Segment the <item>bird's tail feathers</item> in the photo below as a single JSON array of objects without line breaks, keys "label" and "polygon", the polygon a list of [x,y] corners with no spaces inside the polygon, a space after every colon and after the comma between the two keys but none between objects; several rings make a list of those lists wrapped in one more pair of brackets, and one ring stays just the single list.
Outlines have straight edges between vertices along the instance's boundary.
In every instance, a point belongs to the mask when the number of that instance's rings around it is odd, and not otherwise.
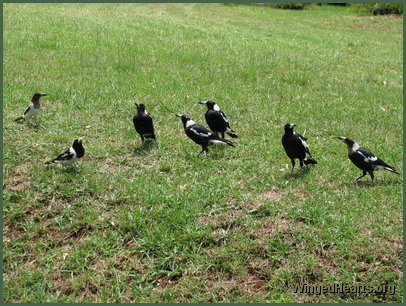
[{"label": "bird's tail feathers", "polygon": [[399,175],[401,174],[395,170],[391,167],[385,167],[384,169]]},{"label": "bird's tail feathers", "polygon": [[306,165],[311,164],[317,164],[317,161],[315,159],[311,158],[308,158],[304,160],[304,164]]},{"label": "bird's tail feathers", "polygon": [[234,131],[230,130],[226,132],[230,137],[234,138],[238,138],[238,136]]},{"label": "bird's tail feathers", "polygon": [[21,116],[17,118],[13,121],[17,122],[25,118],[23,117],[25,116]]},{"label": "bird's tail feathers", "polygon": [[230,146],[235,147],[235,145],[230,141],[226,139],[220,137],[216,137],[216,139],[212,139],[208,141],[212,144],[226,144]]},{"label": "bird's tail feathers", "polygon": [[46,164],[50,164],[57,163],[57,160],[55,159],[52,160],[45,163]]},{"label": "bird's tail feathers", "polygon": [[223,138],[219,138],[228,145],[234,147],[236,146],[232,143],[234,142],[232,142]]}]

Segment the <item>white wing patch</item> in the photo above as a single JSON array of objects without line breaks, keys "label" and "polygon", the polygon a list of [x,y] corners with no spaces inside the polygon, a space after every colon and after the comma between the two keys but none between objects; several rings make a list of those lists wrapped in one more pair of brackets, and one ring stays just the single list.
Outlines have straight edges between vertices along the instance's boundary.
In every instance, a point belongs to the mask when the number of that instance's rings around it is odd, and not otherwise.
[{"label": "white wing patch", "polygon": [[72,148],[74,147],[70,147],[69,149],[69,153],[73,155],[70,159],[63,161],[64,164],[71,164],[77,160],[77,156],[76,151]]},{"label": "white wing patch", "polygon": [[299,138],[301,141],[303,146],[307,149],[309,149],[309,148],[306,142],[303,138],[299,137]]},{"label": "white wing patch", "polygon": [[208,138],[211,134],[212,136],[212,133],[211,132],[205,133],[200,133],[194,129],[193,128],[189,129],[194,133],[199,136]]},{"label": "white wing patch", "polygon": [[356,151],[356,153],[360,154],[363,157],[364,161],[368,163],[376,161],[378,159],[377,157],[372,155],[372,156],[367,157],[361,152],[360,151]]},{"label": "white wing patch", "polygon": [[222,112],[220,112],[221,115],[223,119],[227,124],[228,122],[228,120]]}]

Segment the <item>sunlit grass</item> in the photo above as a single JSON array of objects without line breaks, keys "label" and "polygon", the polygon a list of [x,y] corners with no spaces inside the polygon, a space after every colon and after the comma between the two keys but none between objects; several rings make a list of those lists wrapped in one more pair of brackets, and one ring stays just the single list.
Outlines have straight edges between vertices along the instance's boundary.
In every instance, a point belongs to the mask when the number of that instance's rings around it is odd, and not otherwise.
[{"label": "sunlit grass", "polygon": [[[286,11],[254,6],[229,6],[214,4],[9,4],[4,7],[3,135],[4,139],[4,294],[6,302],[232,302],[345,302],[400,301],[402,296],[402,177],[386,172],[376,173],[376,185],[371,188],[367,177],[357,186],[352,181],[361,173],[348,159],[346,146],[330,136],[351,136],[395,168],[402,170],[402,20],[388,17],[357,17],[345,8],[318,7],[302,11]],[[223,108],[238,136],[235,148],[213,148],[207,157],[195,158],[200,148],[186,137],[176,113],[185,113],[204,125],[204,107],[196,102],[212,98]],[[292,293],[298,281],[315,285],[336,283],[398,286],[394,296],[337,295],[305,296]],[[298,132],[306,136],[317,165],[290,175],[290,163],[281,146],[283,124],[296,122]],[[134,102],[144,103],[154,118],[160,150],[153,148],[146,155],[137,152],[141,142],[132,125]],[[58,165],[44,166],[45,162],[67,148],[75,138],[84,135],[86,154],[76,171],[68,172]],[[24,110],[35,91],[47,92],[38,129],[13,122]]]}]

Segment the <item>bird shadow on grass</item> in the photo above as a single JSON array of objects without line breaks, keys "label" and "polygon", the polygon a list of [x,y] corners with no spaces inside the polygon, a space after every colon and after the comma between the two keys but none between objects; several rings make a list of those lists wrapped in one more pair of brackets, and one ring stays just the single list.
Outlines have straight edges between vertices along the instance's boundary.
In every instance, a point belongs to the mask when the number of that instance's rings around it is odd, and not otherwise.
[{"label": "bird shadow on grass", "polygon": [[140,156],[144,155],[148,155],[151,151],[156,145],[154,142],[155,141],[146,140],[142,146],[137,148],[133,151],[133,155],[137,155]]},{"label": "bird shadow on grass", "polygon": [[62,172],[70,174],[80,174],[82,170],[80,170],[82,169],[76,166],[72,166],[70,167],[65,167],[61,169]]},{"label": "bird shadow on grass", "polygon": [[299,179],[304,177],[311,171],[312,167],[304,167],[302,168],[297,169],[299,170],[294,170],[292,174],[291,172],[285,174],[283,177],[285,179]]},{"label": "bird shadow on grass", "polygon": [[218,148],[210,148],[208,153],[202,153],[199,155],[198,156],[199,153],[192,153],[194,154],[186,153],[185,155],[185,159],[188,160],[204,159],[219,160],[224,159],[225,156],[227,156],[227,152],[222,149],[218,150],[216,149]]},{"label": "bird shadow on grass", "polygon": [[377,186],[393,186],[397,185],[401,186],[401,182],[400,180],[395,178],[396,179],[382,180],[375,180],[373,184],[372,184],[370,180],[368,182],[367,180],[361,181],[351,181],[341,184],[347,187],[364,188],[369,188]]},{"label": "bird shadow on grass", "polygon": [[42,126],[40,123],[37,123],[33,124],[32,122],[28,122],[20,121],[22,122],[17,122],[18,125],[23,125],[27,127],[29,129],[33,130],[38,131],[44,128]]}]

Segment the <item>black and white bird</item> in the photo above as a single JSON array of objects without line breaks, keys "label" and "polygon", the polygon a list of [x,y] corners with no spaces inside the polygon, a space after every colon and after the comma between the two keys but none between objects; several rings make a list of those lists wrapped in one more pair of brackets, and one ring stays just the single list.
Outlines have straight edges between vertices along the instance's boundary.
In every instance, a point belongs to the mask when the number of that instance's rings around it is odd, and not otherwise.
[{"label": "black and white bird", "polygon": [[177,115],[182,121],[186,135],[197,144],[202,145],[202,150],[197,156],[204,152],[207,154],[208,150],[208,146],[216,144],[222,144],[231,146],[235,147],[231,141],[219,137],[215,134],[211,132],[205,127],[201,125],[196,123],[192,120],[191,120],[189,116],[184,114],[185,115]]},{"label": "black and white bird", "polygon": [[360,147],[358,143],[353,139],[349,137],[336,137],[343,141],[347,145],[348,149],[348,155],[349,159],[353,162],[353,164],[363,171],[363,174],[354,180],[357,181],[368,173],[369,173],[373,185],[374,182],[374,171],[381,170],[386,170],[394,173],[399,174],[393,167],[387,164],[368,150],[362,147]]},{"label": "black and white bird", "polygon": [[291,160],[292,166],[292,173],[295,165],[295,159],[299,159],[301,168],[305,164],[317,164],[317,161],[313,159],[309,151],[309,148],[306,142],[307,138],[306,138],[299,134],[294,132],[293,129],[296,125],[292,123],[287,123],[284,127],[285,132],[282,138],[282,143],[286,153]]},{"label": "black and white bird", "polygon": [[229,122],[226,116],[223,111],[221,111],[220,107],[213,101],[210,100],[208,101],[197,102],[200,104],[206,105],[208,109],[205,114],[205,118],[208,125],[211,130],[217,135],[221,133],[222,138],[227,134],[233,138],[238,138],[237,134],[231,129]]},{"label": "black and white bird", "polygon": [[72,145],[69,149],[64,152],[60,154],[54,159],[50,161],[45,163],[46,164],[61,163],[67,166],[70,166],[79,159],[84,156],[85,150],[82,143],[82,137],[77,138],[79,139],[75,139]]},{"label": "black and white bird", "polygon": [[154,128],[152,116],[147,112],[144,104],[140,103],[135,103],[135,104],[137,108],[137,112],[133,117],[133,121],[135,129],[140,136],[142,141],[142,148],[144,144],[144,139],[153,139],[159,148],[154,131]]},{"label": "black and white bird", "polygon": [[25,120],[29,121],[33,119],[36,120],[41,109],[40,100],[40,98],[47,95],[48,94],[42,93],[35,93],[33,96],[31,101],[25,111],[23,115],[15,119],[15,121]]}]

